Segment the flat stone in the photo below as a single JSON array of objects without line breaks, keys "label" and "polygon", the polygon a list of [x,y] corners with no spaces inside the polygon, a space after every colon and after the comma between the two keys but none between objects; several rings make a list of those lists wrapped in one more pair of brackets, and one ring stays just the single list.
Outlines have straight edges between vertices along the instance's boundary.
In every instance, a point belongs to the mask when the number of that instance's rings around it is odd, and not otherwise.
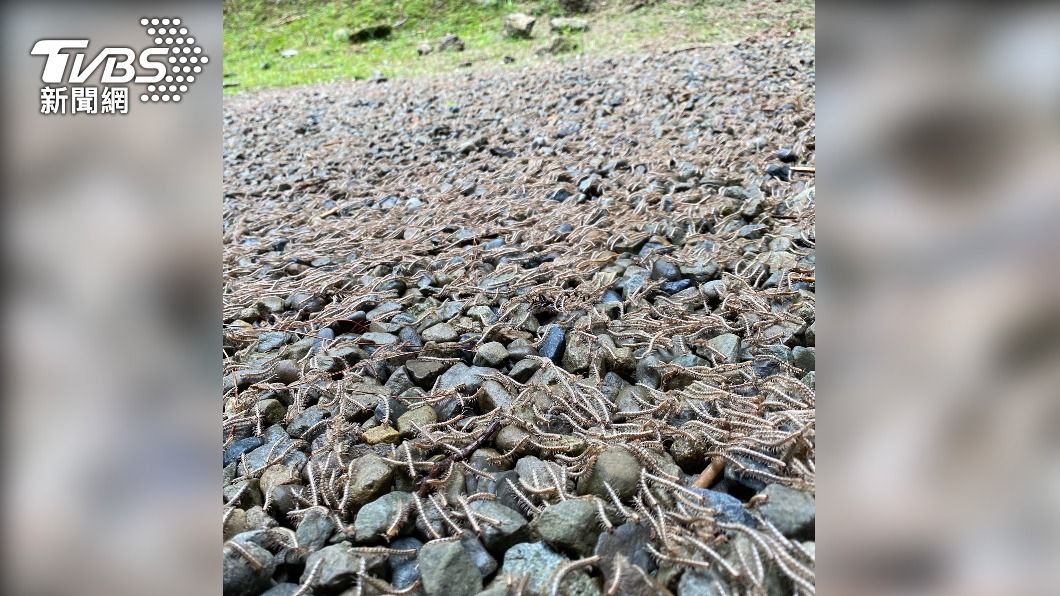
[{"label": "flat stone", "polygon": [[706,346],[710,349],[709,353],[712,354],[716,353],[721,355],[721,361],[724,363],[737,363],[740,346],[740,337],[734,334],[728,333],[713,338],[706,342]]},{"label": "flat stone", "polygon": [[813,537],[815,522],[815,499],[812,494],[804,492],[779,484],[769,484],[762,493],[768,498],[766,502],[758,508],[762,515],[786,536],[801,539]]},{"label": "flat stone", "polygon": [[792,349],[793,364],[803,372],[804,374],[815,370],[815,347],[806,347],[798,346]]},{"label": "flat stone", "polygon": [[569,499],[545,507],[533,522],[532,529],[550,546],[558,550],[582,557],[587,556],[592,552],[597,541],[597,527],[598,523],[596,507],[589,500],[575,499]]},{"label": "flat stone", "polygon": [[393,555],[388,557],[386,562],[391,572],[391,585],[400,590],[407,588],[421,578],[416,558],[423,544],[420,540],[414,537],[403,537],[392,541],[389,545],[392,549],[403,550],[416,550],[414,555]]},{"label": "flat stone", "polygon": [[508,352],[504,345],[498,342],[489,342],[480,346],[474,357],[473,361],[473,365],[494,368],[499,367],[505,363],[509,356]]},{"label": "flat stone", "polygon": [[598,456],[590,472],[580,477],[577,484],[577,494],[592,494],[609,500],[609,495],[603,483],[608,483],[622,501],[629,501],[637,492],[642,466],[636,458],[625,449],[620,447],[609,447]]},{"label": "flat stone", "polygon": [[353,505],[362,505],[377,497],[390,487],[393,476],[393,472],[390,466],[379,456],[371,451],[353,461],[349,468],[353,470],[353,475],[349,482],[350,489],[348,502]]},{"label": "flat stone", "polygon": [[323,547],[336,529],[333,519],[320,508],[310,508],[299,523],[296,530],[296,537],[300,547],[305,548],[307,552],[313,552]]},{"label": "flat stone", "polygon": [[[548,596],[551,592],[553,573],[570,560],[555,552],[542,542],[516,544],[506,552],[500,573],[515,577],[528,577],[525,593],[530,596]],[[601,594],[601,590],[587,573],[580,568],[566,574],[559,588],[559,593],[568,596],[595,596]]]},{"label": "flat stone", "polygon": [[450,365],[446,363],[432,360],[411,359],[404,364],[408,376],[416,385],[424,389],[431,389],[436,379],[444,373]]},{"label": "flat stone", "polygon": [[398,444],[402,435],[395,429],[388,425],[380,425],[375,427],[371,428],[364,432],[363,437],[364,441],[369,445],[373,445],[381,443]]},{"label": "flat stone", "polygon": [[394,491],[364,505],[357,513],[354,525],[355,534],[357,542],[371,542],[382,538],[401,512],[413,500],[410,492]]},{"label": "flat stone", "polygon": [[696,488],[688,489],[703,496],[705,500],[705,506],[715,510],[716,519],[729,523],[737,523],[757,528],[757,523],[747,510],[743,507],[743,503],[737,498],[725,493],[708,489]]},{"label": "flat stone", "polygon": [[590,350],[592,340],[581,333],[572,333],[568,338],[562,361],[563,368],[573,373],[580,373],[588,370],[590,362]]},{"label": "flat stone", "polygon": [[498,502],[481,500],[471,504],[471,510],[501,523],[498,525],[482,524],[483,531],[481,539],[487,550],[496,556],[500,556],[513,545],[527,539],[529,535],[529,526],[527,520],[517,511]]},{"label": "flat stone", "polygon": [[422,428],[437,422],[438,418],[434,408],[429,405],[424,405],[413,408],[399,417],[397,421],[397,429],[401,435],[409,435],[416,432],[415,424]]},{"label": "flat stone", "polygon": [[436,541],[425,544],[419,551],[417,561],[423,581],[423,586],[428,596],[472,596],[482,590],[482,578],[471,557],[460,542],[446,541]]},{"label": "flat stone", "polygon": [[477,366],[469,367],[462,363],[457,363],[450,368],[439,378],[438,385],[438,389],[450,389],[462,387],[471,390],[477,389],[483,384],[484,377],[497,373],[493,369]]},{"label": "flat stone", "polygon": [[629,563],[639,566],[647,572],[654,571],[656,566],[654,560],[647,549],[647,545],[651,543],[651,531],[646,525],[627,522],[618,526],[609,532],[600,533],[593,553],[601,557],[601,569],[606,580],[610,581],[614,571],[613,562],[616,555],[623,556]]},{"label": "flat stone", "polygon": [[367,321],[372,322],[383,318],[389,315],[395,314],[401,310],[401,303],[390,301],[382,304],[371,310],[366,313],[365,317]]},{"label": "flat stone", "polygon": [[478,396],[480,408],[485,412],[498,408],[505,410],[509,409],[513,400],[512,396],[499,382],[492,379],[487,379],[483,384]]},{"label": "flat stone", "polygon": [[525,359],[518,362],[512,366],[508,376],[517,381],[524,383],[530,379],[540,368],[542,364],[535,360]]},{"label": "flat stone", "polygon": [[513,39],[529,39],[532,34],[532,30],[536,21],[534,17],[521,13],[513,13],[505,16],[503,24],[503,32],[505,37]]},{"label": "flat stone", "polygon": [[441,343],[456,342],[459,338],[459,334],[453,326],[447,323],[440,323],[428,328],[422,332],[421,336],[424,341],[432,341]]},{"label": "flat stone", "polygon": [[[343,542],[335,545],[328,546],[310,554],[306,558],[305,569],[300,579],[303,584],[313,578],[312,586],[318,590],[330,592],[338,592],[352,585],[360,568],[362,556],[356,553],[350,543]],[[318,569],[316,575],[311,577],[311,572],[314,568]]]}]

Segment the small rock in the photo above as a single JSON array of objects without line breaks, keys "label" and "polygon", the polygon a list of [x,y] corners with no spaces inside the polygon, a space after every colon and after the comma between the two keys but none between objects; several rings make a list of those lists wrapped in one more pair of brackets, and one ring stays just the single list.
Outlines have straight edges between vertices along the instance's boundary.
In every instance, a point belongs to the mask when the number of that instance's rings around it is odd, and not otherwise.
[{"label": "small rock", "polygon": [[509,355],[507,350],[504,345],[498,342],[488,342],[480,347],[476,353],[473,361],[473,365],[496,368],[504,364],[507,360]]},{"label": "small rock", "polygon": [[424,341],[433,341],[441,343],[453,342],[459,340],[459,334],[453,326],[447,323],[440,323],[427,329],[421,334]]},{"label": "small rock", "polygon": [[350,467],[353,471],[353,475],[349,482],[349,503],[356,506],[365,504],[380,495],[391,485],[393,474],[391,467],[380,457],[372,451],[354,460]]},{"label": "small rock", "polygon": [[716,519],[728,523],[737,523],[757,528],[757,522],[743,506],[742,502],[737,498],[725,493],[708,489],[692,488],[688,490],[705,497],[705,506],[715,510]]},{"label": "small rock", "polygon": [[231,442],[225,449],[223,455],[223,465],[226,466],[239,460],[244,453],[248,453],[260,447],[263,443],[262,439],[258,437],[249,437]]},{"label": "small rock", "polygon": [[424,389],[431,389],[436,379],[446,371],[449,365],[442,362],[431,360],[412,359],[406,362],[404,366],[409,377],[416,385]]},{"label": "small rock", "polygon": [[804,373],[815,371],[815,347],[804,347],[798,346],[792,349],[793,364]]},{"label": "small rock", "polygon": [[573,51],[578,48],[578,44],[572,38],[563,36],[553,36],[546,45],[538,48],[535,53],[539,55],[550,54],[559,54]]},{"label": "small rock", "polygon": [[498,521],[500,525],[483,525],[482,542],[491,553],[497,556],[501,555],[513,545],[526,539],[529,535],[529,526],[525,518],[518,512],[498,502],[481,500],[471,504],[471,509],[475,512]]},{"label": "small rock", "polygon": [[790,181],[791,170],[789,166],[778,164],[770,164],[766,169],[766,173],[767,175],[778,179],[785,182]]},{"label": "small rock", "polygon": [[517,362],[511,369],[509,376],[513,379],[522,383],[524,383],[530,379],[541,366],[540,362],[528,359]]},{"label": "small rock", "polygon": [[417,54],[421,56],[427,55],[431,53],[433,49],[430,43],[426,42],[423,42],[417,46]]},{"label": "small rock", "polygon": [[728,333],[720,335],[709,340],[706,344],[708,351],[704,356],[711,360],[711,356],[717,358],[719,354],[722,362],[731,364],[737,362],[740,348],[740,337],[734,334]]},{"label": "small rock", "polygon": [[[506,552],[500,573],[513,577],[527,577],[527,581],[525,594],[532,596],[546,596],[550,594],[553,575],[557,568],[570,560],[550,549],[542,542],[516,544]],[[600,589],[583,569],[577,569],[566,574],[559,588],[559,593],[568,596],[588,596],[601,594]]]},{"label": "small rock", "polygon": [[797,161],[799,157],[797,153],[790,148],[782,148],[777,151],[776,155],[777,159],[784,163],[791,163]]},{"label": "small rock", "polygon": [[550,30],[562,33],[583,32],[588,30],[589,24],[586,19],[572,17],[570,18],[559,17],[550,19]]},{"label": "small rock", "polygon": [[566,344],[566,333],[564,329],[554,324],[548,325],[542,342],[538,350],[540,356],[551,359],[555,364],[561,364],[562,358]]},{"label": "small rock", "polygon": [[494,573],[498,567],[497,561],[485,548],[478,538],[471,534],[467,534],[461,541],[464,550],[468,553],[482,577],[486,577]]},{"label": "small rock", "polygon": [[417,554],[409,555],[394,555],[387,557],[387,564],[391,572],[391,584],[400,590],[407,588],[421,578],[419,569],[416,563],[416,557],[423,544],[419,539],[412,537],[402,537],[391,542],[389,546],[394,549],[403,550],[415,549]]},{"label": "small rock", "polygon": [[667,259],[658,259],[653,264],[651,272],[651,280],[675,281],[681,278],[681,273],[678,267],[671,261]]},{"label": "small rock", "polygon": [[566,344],[562,361],[563,368],[573,373],[580,373],[588,370],[590,362],[590,354],[591,340],[581,333],[572,333]]},{"label": "small rock", "polygon": [[620,555],[626,558],[628,562],[638,566],[648,572],[653,571],[656,566],[653,559],[647,549],[647,545],[651,543],[651,531],[646,525],[627,522],[608,532],[600,533],[593,553],[601,557],[601,570],[609,581],[614,571],[612,564],[615,556]]},{"label": "small rock", "polygon": [[492,379],[488,379],[483,383],[479,396],[479,404],[484,413],[497,408],[505,409],[510,408],[514,397],[497,381]]},{"label": "small rock", "polygon": [[533,27],[536,22],[535,18],[522,13],[513,13],[505,16],[503,24],[503,32],[505,37],[513,39],[530,39]]},{"label": "small rock", "polygon": [[577,490],[578,494],[592,494],[607,499],[611,499],[603,483],[608,483],[622,501],[626,501],[632,498],[637,492],[642,467],[638,460],[626,449],[617,446],[608,448],[598,456],[590,472],[578,478]]},{"label": "small rock", "polygon": [[438,417],[433,407],[428,404],[413,408],[399,417],[397,421],[397,429],[401,435],[408,436],[416,432],[416,426],[423,428],[429,425],[437,423]]},{"label": "small rock", "polygon": [[449,389],[461,387],[465,388],[469,390],[474,390],[480,387],[485,377],[497,373],[493,369],[477,366],[469,367],[462,363],[457,363],[447,370],[439,379],[437,384],[439,389]]},{"label": "small rock", "polygon": [[417,560],[426,593],[430,596],[472,596],[482,590],[482,578],[470,555],[466,552],[460,542],[448,541],[434,541],[424,545],[418,553]]},{"label": "small rock", "polygon": [[815,499],[812,494],[804,492],[779,484],[769,484],[762,493],[769,499],[758,508],[764,517],[786,536],[801,539],[812,538],[814,534],[815,518]]},{"label": "small rock", "polygon": [[598,524],[596,507],[589,500],[575,499],[568,499],[544,508],[534,522],[531,528],[551,547],[582,557],[587,556],[592,552],[597,541],[597,533],[594,529]]},{"label": "small rock", "polygon": [[291,334],[284,332],[268,332],[261,335],[255,350],[262,352],[267,352],[278,349],[287,343],[292,338]]},{"label": "small rock", "polygon": [[223,590],[224,594],[230,594],[240,596],[249,596],[261,593],[269,584],[270,579],[276,567],[276,563],[272,554],[257,544],[251,543],[241,543],[241,547],[254,561],[248,560],[244,554],[231,547],[224,549],[222,572]]},{"label": "small rock", "polygon": [[313,587],[322,591],[333,592],[338,592],[352,585],[360,568],[361,561],[363,557],[356,553],[350,543],[344,542],[328,546],[310,554],[306,558],[305,569],[300,579],[303,584],[311,579],[311,572],[316,569],[315,579],[312,583]]},{"label": "small rock", "polygon": [[449,51],[462,52],[465,48],[465,43],[457,35],[449,34],[444,37],[439,41],[438,45],[439,51]]},{"label": "small rock", "polygon": [[371,542],[382,538],[404,508],[412,502],[412,493],[397,491],[388,493],[377,499],[368,503],[361,507],[356,516],[354,526],[355,535],[358,542]]},{"label": "small rock", "polygon": [[307,552],[313,552],[323,547],[336,529],[334,521],[322,508],[314,507],[307,511],[297,526],[296,535],[299,546],[305,548]]},{"label": "small rock", "polygon": [[401,434],[391,426],[387,425],[381,425],[368,429],[363,434],[363,438],[366,443],[370,445],[374,445],[382,443],[398,444],[400,442]]}]

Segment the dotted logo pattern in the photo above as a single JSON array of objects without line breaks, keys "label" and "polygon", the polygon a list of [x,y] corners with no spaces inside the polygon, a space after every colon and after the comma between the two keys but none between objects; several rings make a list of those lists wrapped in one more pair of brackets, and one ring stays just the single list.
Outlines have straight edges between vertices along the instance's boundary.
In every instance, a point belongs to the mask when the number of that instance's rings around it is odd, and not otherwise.
[{"label": "dotted logo pattern", "polygon": [[166,48],[170,54],[167,58],[168,70],[163,80],[146,86],[146,92],[139,96],[142,102],[180,102],[183,94],[187,92],[190,84],[194,83],[203,66],[210,60],[203,52],[203,48],[196,44],[196,39],[190,35],[187,27],[183,26],[180,18],[145,17],[140,19],[141,26],[145,27],[147,35],[152,38],[155,47]]}]

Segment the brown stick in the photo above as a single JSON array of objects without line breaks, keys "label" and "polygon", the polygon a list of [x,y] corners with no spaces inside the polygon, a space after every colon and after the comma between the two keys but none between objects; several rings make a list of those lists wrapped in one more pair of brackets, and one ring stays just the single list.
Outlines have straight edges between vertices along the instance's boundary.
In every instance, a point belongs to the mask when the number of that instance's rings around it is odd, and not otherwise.
[{"label": "brown stick", "polygon": [[700,475],[696,479],[693,483],[693,487],[698,488],[708,488],[724,470],[724,459],[720,457],[714,457]]},{"label": "brown stick", "polygon": [[457,462],[465,460],[471,456],[475,450],[479,448],[491,438],[499,429],[501,424],[501,420],[495,420],[486,429],[483,433],[463,449],[459,454],[455,454],[437,463],[420,483],[417,493],[421,498],[425,497],[429,494],[431,489],[430,480],[435,480],[444,476],[451,466]]}]

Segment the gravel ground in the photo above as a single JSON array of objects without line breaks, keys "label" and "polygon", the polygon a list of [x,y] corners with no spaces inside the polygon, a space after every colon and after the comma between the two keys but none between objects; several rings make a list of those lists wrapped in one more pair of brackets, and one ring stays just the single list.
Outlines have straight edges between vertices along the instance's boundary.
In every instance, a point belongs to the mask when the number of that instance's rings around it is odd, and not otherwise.
[{"label": "gravel ground", "polygon": [[226,98],[224,261],[224,590],[226,594],[617,594],[812,593],[814,588],[815,341],[814,46],[761,37],[735,46],[690,48],[505,71],[275,91]]}]

